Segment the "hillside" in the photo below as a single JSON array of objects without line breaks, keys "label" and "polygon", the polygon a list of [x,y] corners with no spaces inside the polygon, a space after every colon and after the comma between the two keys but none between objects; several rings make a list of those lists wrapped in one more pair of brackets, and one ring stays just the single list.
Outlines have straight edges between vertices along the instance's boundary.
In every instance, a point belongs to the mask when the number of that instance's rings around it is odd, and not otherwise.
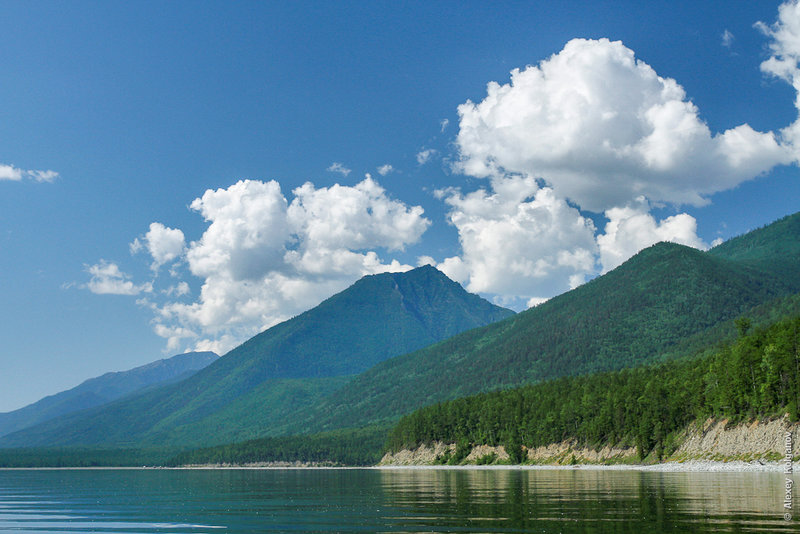
[{"label": "hillside", "polygon": [[[392,420],[419,407],[472,394],[560,377],[620,369],[659,360],[661,356],[680,346],[682,342],[763,303],[794,293],[791,282],[758,269],[770,263],[766,258],[787,265],[797,258],[791,246],[776,245],[762,248],[765,257],[756,265],[724,258],[723,249],[712,254],[672,243],[660,243],[640,252],[618,268],[582,286],[499,323],[465,333],[419,351],[385,361],[359,376],[309,413],[294,413],[285,427],[287,433],[313,432]],[[768,230],[759,230],[771,234],[770,240],[795,242],[795,236]]]},{"label": "hillside", "polygon": [[[464,398],[423,408],[403,418],[389,435],[389,449],[394,452],[436,442],[464,444],[459,448],[465,452],[474,445],[503,446],[515,463],[523,462],[522,446],[529,450],[565,442],[573,443],[576,447],[599,448],[603,447],[636,448],[640,460],[650,455],[659,460],[674,453],[682,442],[680,434],[692,421],[704,421],[710,418],[731,422],[782,417],[786,412],[796,422],[800,395],[800,371],[796,361],[800,338],[800,318],[789,318],[745,335],[745,328],[736,342],[702,358],[677,360],[662,364],[584,376],[563,378],[539,384]],[[451,457],[444,459],[458,464],[463,458]]]},{"label": "hillside", "polygon": [[289,409],[316,404],[342,386],[349,376],[363,371],[388,358],[413,351],[466,330],[508,317],[514,313],[468,293],[433,267],[426,266],[404,273],[389,273],[364,277],[346,290],[328,299],[313,309],[263,332],[236,348],[202,371],[187,380],[97,409],[66,417],[1,438],[0,445],[7,447],[41,445],[210,444],[269,435],[274,423],[284,422]]},{"label": "hillside", "polygon": [[0,436],[78,411],[103,405],[149,387],[167,384],[183,380],[215,361],[219,357],[211,352],[195,352],[177,355],[167,359],[163,359],[125,371],[107,373],[101,376],[89,379],[74,388],[49,396],[17,410],[0,414]]},{"label": "hillside", "polygon": [[[447,312],[471,309],[479,301],[430,266],[406,273],[368,277],[311,311],[255,337],[191,379],[90,412],[0,438],[0,446],[52,445],[210,445],[268,436],[309,433],[389,423],[418,408],[446,400],[563,377],[609,371],[697,354],[734,335],[733,320],[747,312],[763,321],[798,308],[797,283],[793,270],[799,262],[797,214],[704,252],[677,244],[660,243],[644,250],[614,270],[537,307],[488,325],[471,329],[415,351],[393,337],[398,332],[435,332],[449,336]],[[481,309],[507,314],[484,302]],[[462,315],[474,320],[475,314],[462,311]],[[395,356],[380,351],[393,348]]]},{"label": "hillside", "polygon": [[350,465],[375,464],[384,451],[383,465],[416,465],[509,462],[514,463],[613,463],[702,458],[753,459],[776,459],[782,452],[784,431],[792,428],[796,439],[800,431],[800,423],[788,424],[784,414],[797,421],[800,386],[800,371],[795,360],[800,340],[800,311],[748,330],[740,320],[738,338],[727,344],[710,347],[702,356],[589,375],[564,377],[532,385],[459,398],[416,410],[391,427],[382,425],[301,436],[261,439],[179,453],[168,465],[203,464],[268,464],[272,462],[329,462]]},{"label": "hillside", "polygon": [[796,290],[800,292],[800,213],[795,213],[766,226],[729,240],[710,250],[709,255],[730,259],[744,265],[767,272],[780,277]]}]

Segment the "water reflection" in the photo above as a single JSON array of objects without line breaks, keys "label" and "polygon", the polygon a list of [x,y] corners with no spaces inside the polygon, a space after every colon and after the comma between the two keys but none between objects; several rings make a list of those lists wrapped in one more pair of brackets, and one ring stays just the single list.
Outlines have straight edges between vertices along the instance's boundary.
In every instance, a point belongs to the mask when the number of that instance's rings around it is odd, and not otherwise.
[{"label": "water reflection", "polygon": [[173,533],[252,532],[484,532],[598,533],[757,532],[800,531],[800,524],[782,521],[783,476],[777,473],[667,473],[587,470],[206,470],[0,471],[0,532],[169,532]]},{"label": "water reflection", "polygon": [[383,471],[382,484],[394,503],[406,511],[405,519],[420,529],[431,521],[457,529],[493,530],[501,526],[509,531],[634,533],[651,532],[749,532],[800,531],[800,525],[783,521],[783,475],[776,473],[677,473],[569,469],[565,470],[397,470]]}]

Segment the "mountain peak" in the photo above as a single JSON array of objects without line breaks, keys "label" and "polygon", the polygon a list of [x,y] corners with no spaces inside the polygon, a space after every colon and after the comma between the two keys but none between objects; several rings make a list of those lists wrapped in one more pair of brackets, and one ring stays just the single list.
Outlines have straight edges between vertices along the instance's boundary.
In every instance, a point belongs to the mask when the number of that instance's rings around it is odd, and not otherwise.
[{"label": "mountain peak", "polygon": [[269,433],[274,425],[285,424],[285,414],[291,409],[300,409],[341,386],[352,375],[362,372],[386,359],[408,353],[467,330],[485,325],[513,315],[512,311],[497,306],[467,291],[430,265],[404,272],[365,276],[345,290],[327,299],[314,308],[257,335],[234,349],[189,379],[166,388],[160,388],[105,407],[23,431],[0,440],[5,445],[34,442],[50,445],[128,444],[135,440],[151,443],[215,442],[237,436],[255,437]]}]

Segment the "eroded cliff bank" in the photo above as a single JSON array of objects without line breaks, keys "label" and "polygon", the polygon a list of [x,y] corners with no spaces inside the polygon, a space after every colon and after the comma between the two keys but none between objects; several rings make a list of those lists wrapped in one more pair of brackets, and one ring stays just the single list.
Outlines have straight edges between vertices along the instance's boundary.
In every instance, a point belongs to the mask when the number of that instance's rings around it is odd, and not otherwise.
[{"label": "eroded cliff bank", "polygon": [[[696,422],[688,426],[677,439],[680,444],[676,450],[662,461],[681,462],[694,460],[733,461],[777,461],[784,458],[787,443],[791,444],[794,458],[800,457],[800,423],[791,423],[787,416],[779,419],[753,421],[748,423],[730,424],[727,420]],[[576,441],[564,441],[536,448],[523,448],[526,463],[536,464],[564,465],[585,463],[592,464],[641,463],[636,447],[607,445],[601,448],[582,447]],[[437,442],[430,445],[422,445],[412,450],[406,449],[385,455],[379,465],[390,466],[419,465],[434,465],[456,455],[456,445]],[[458,463],[465,464],[509,463],[509,455],[502,446],[477,445]],[[649,457],[644,462],[652,463],[658,459]]]}]

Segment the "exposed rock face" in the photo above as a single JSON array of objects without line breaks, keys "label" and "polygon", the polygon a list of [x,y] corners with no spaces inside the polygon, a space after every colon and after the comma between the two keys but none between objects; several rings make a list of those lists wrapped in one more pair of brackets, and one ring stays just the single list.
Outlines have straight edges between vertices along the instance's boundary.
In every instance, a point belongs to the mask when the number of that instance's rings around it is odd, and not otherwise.
[{"label": "exposed rock face", "polygon": [[635,458],[638,452],[632,447],[617,447],[605,446],[598,450],[585,447],[579,447],[574,441],[564,441],[527,450],[527,457],[531,462],[543,464],[561,464],[577,462],[584,463],[599,463],[611,461],[620,461]]},{"label": "exposed rock face", "polygon": [[495,447],[484,445],[480,445],[472,448],[471,452],[467,456],[464,461],[466,463],[476,463],[481,459],[488,456],[494,455],[497,461],[507,461],[510,457],[502,446]]},{"label": "exposed rock face", "polygon": [[454,444],[445,444],[441,442],[435,442],[431,445],[424,444],[413,450],[404,449],[395,453],[388,452],[377,465],[433,465],[437,458],[444,455],[446,451],[453,452],[456,448]]},{"label": "exposed rock face", "polygon": [[[578,447],[572,442],[563,442],[533,449],[522,448],[527,452],[528,461],[539,464],[566,464],[575,462],[586,463],[598,463],[607,461],[622,460],[636,456],[636,448],[605,447],[599,450],[582,447]],[[394,453],[387,453],[378,465],[432,465],[449,450],[452,454],[456,448],[455,444],[445,444],[441,442],[437,442],[431,445],[424,445],[412,450],[405,449]],[[464,464],[475,464],[486,457],[494,455],[494,462],[507,462],[510,458],[503,446],[478,445],[474,447],[464,460]]]},{"label": "exposed rock face", "polygon": [[671,457],[675,459],[690,458],[695,459],[741,459],[745,457],[760,458],[784,456],[786,431],[791,433],[795,456],[800,454],[800,424],[789,422],[788,417],[779,419],[729,425],[727,420],[717,421],[710,419],[701,425],[697,424],[691,425],[686,431],[686,436],[682,444]]},{"label": "exposed rock face", "polygon": [[[766,459],[775,460],[784,457],[786,445],[786,432],[790,432],[795,458],[800,454],[800,423],[790,423],[787,417],[779,419],[729,425],[727,420],[717,421],[710,419],[701,424],[693,423],[684,432],[680,446],[666,461],[705,460],[717,460],[721,461]],[[573,463],[630,463],[637,460],[636,447],[605,446],[598,450],[580,446],[575,441],[564,441],[526,450],[529,463],[562,465]],[[431,465],[448,450],[452,453],[456,445],[437,442],[431,445],[423,445],[414,450],[403,450],[396,453],[387,453],[378,465]],[[463,463],[474,464],[488,455],[494,454],[497,462],[505,462],[510,458],[502,446],[495,447],[484,445],[474,447]]]}]

